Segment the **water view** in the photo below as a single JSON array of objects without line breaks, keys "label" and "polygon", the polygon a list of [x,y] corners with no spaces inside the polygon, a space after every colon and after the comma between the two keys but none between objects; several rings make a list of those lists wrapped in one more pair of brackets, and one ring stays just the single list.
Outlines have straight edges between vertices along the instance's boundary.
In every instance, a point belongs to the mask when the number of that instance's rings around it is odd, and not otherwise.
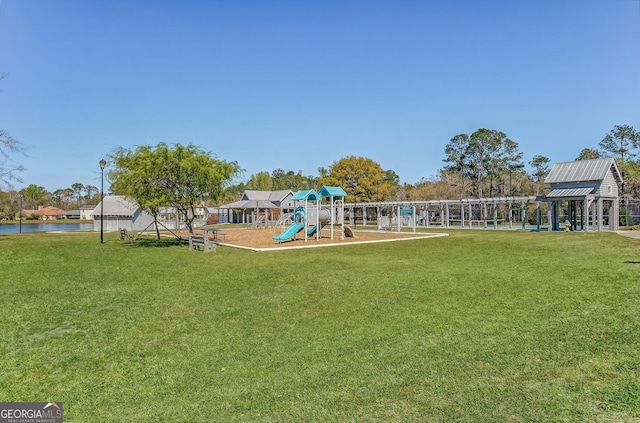
[{"label": "water view", "polygon": [[[67,223],[63,224],[47,223],[28,224],[22,223],[22,233],[57,231],[66,231],[89,230],[93,230],[93,224],[82,223]],[[16,224],[0,224],[0,234],[11,234],[20,232],[20,226],[17,222]]]}]

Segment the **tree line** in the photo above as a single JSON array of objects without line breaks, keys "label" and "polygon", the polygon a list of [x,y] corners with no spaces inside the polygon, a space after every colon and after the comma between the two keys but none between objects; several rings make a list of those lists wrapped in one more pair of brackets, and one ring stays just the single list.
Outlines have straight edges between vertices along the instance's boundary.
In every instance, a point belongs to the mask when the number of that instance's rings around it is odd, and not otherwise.
[{"label": "tree line", "polygon": [[83,206],[88,205],[95,205],[100,201],[99,190],[96,186],[90,185],[84,185],[80,183],[74,183],[71,187],[60,189],[50,192],[44,187],[32,184],[18,191],[13,190],[5,191],[0,190],[0,217],[10,217],[19,213],[20,201],[22,201],[22,210],[37,210],[39,206],[53,206],[64,210],[79,209]]},{"label": "tree line", "polygon": [[[251,175],[242,182],[233,183],[245,173],[237,161],[227,161],[216,158],[212,153],[193,145],[159,143],[155,146],[140,146],[133,150],[120,147],[110,154],[107,175],[110,193],[127,195],[135,199],[153,215],[158,213],[158,207],[171,204],[186,216],[192,216],[195,204],[218,205],[238,200],[245,190],[319,189],[323,185],[342,186],[347,193],[346,202],[399,201],[533,195],[544,195],[544,179],[550,170],[550,159],[542,155],[534,155],[526,162],[517,142],[498,130],[481,128],[470,134],[457,134],[444,147],[443,167],[436,174],[412,184],[401,183],[399,175],[393,169],[386,169],[370,158],[355,156],[343,157],[327,167],[317,168],[317,175],[303,175],[301,171],[277,169],[270,171],[264,170]],[[617,125],[594,147],[585,148],[577,156],[576,161],[610,156],[615,159],[624,177],[623,193],[635,197],[640,193],[640,133],[628,125]],[[0,192],[0,214],[7,216],[15,215],[19,195],[24,199],[23,207],[35,208],[39,205],[53,205],[63,209],[78,208],[85,204],[98,204],[99,194],[96,186],[75,183],[71,187],[50,192],[33,184],[20,191]],[[6,140],[0,142],[1,152],[6,155]]]}]

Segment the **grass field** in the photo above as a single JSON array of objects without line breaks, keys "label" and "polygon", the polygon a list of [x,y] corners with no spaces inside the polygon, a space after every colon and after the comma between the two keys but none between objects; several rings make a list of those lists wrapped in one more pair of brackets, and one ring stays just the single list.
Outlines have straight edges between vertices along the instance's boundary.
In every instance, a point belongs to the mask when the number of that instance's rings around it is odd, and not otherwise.
[{"label": "grass field", "polygon": [[443,238],[282,252],[259,253],[222,247],[214,254],[197,253],[171,243],[125,243],[108,234],[102,246],[97,234],[28,234],[0,236],[0,401],[63,401],[66,422],[401,422],[640,421],[640,241],[609,233],[545,233],[458,230]]}]

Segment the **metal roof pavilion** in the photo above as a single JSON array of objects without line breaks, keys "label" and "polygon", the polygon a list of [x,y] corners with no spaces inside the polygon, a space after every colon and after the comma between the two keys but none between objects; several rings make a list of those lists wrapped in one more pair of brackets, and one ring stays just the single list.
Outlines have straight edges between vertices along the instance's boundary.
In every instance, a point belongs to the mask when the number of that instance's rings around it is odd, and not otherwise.
[{"label": "metal roof pavilion", "polygon": [[545,179],[545,183],[553,184],[558,183],[577,182],[596,181],[600,181],[604,179],[611,168],[613,167],[614,176],[621,181],[621,175],[613,158],[599,158],[601,159],[581,160],[570,162],[564,162],[555,164],[551,171]]}]

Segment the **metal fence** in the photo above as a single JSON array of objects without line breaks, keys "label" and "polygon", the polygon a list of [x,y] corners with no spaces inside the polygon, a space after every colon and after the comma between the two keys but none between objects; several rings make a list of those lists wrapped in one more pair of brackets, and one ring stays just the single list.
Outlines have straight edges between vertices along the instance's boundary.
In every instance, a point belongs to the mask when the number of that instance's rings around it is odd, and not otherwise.
[{"label": "metal fence", "polygon": [[640,225],[640,199],[628,198],[621,198],[620,201],[620,214],[619,212],[620,219],[619,226],[629,227],[637,225]]}]

